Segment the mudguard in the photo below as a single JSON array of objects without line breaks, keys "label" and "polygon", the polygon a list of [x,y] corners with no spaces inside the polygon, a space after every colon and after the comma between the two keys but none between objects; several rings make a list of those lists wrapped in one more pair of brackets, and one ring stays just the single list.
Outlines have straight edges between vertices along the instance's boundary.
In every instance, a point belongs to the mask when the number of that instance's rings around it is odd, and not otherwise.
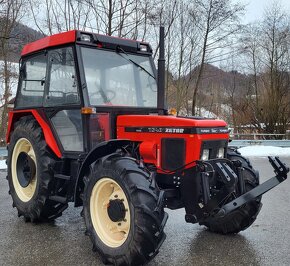
[{"label": "mudguard", "polygon": [[39,111],[34,109],[27,109],[29,110],[10,111],[9,113],[7,134],[6,135],[6,142],[9,143],[10,141],[10,137],[12,130],[13,132],[15,122],[17,122],[21,117],[29,115],[32,115],[38,123],[39,125],[42,129],[46,143],[58,158],[62,158],[62,154],[60,149],[54,136],[49,124],[47,123]]},{"label": "mudguard", "polygon": [[80,195],[84,188],[83,180],[84,176],[88,175],[88,174],[90,170],[90,165],[99,159],[105,156],[115,152],[117,150],[133,142],[129,141],[131,140],[118,139],[114,139],[112,140],[106,141],[99,144],[92,150],[90,151],[83,161],[78,174],[75,189],[74,197],[75,207],[82,206],[82,200],[80,197]]}]

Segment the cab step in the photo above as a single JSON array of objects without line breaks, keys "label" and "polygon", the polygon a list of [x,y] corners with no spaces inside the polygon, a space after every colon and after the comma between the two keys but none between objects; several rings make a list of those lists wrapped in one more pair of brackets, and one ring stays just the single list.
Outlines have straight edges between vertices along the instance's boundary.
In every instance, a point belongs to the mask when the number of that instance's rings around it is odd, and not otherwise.
[{"label": "cab step", "polygon": [[50,197],[49,195],[49,200],[50,200],[64,204],[66,204],[68,201],[69,200],[65,197],[55,195],[51,195]]},{"label": "cab step", "polygon": [[64,180],[68,180],[68,182],[71,178],[71,176],[60,174],[55,174],[54,177],[60,179]]}]

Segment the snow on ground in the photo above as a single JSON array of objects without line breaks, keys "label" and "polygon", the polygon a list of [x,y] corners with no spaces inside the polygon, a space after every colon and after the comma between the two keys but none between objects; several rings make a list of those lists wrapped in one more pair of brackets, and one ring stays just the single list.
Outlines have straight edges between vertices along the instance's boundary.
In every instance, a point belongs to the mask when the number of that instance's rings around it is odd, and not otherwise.
[{"label": "snow on ground", "polygon": [[202,107],[198,112],[200,113],[200,116],[208,118],[217,118],[217,115],[212,112],[211,112],[208,110]]},{"label": "snow on ground", "polygon": [[0,170],[6,169],[7,167],[6,162],[5,161],[7,160],[0,160]]},{"label": "snow on ground", "polygon": [[[217,119],[218,118],[217,115],[202,107],[203,108],[198,109],[196,112],[196,116],[201,116],[201,117]],[[181,116],[191,116],[191,112],[189,111],[188,113],[187,110],[184,108],[183,108],[179,111],[178,115]]]},{"label": "snow on ground", "polygon": [[256,146],[255,145],[251,146],[243,147],[237,150],[244,156],[256,156],[260,157],[267,156],[290,156],[290,148],[285,148],[270,146],[260,146],[262,145]]}]

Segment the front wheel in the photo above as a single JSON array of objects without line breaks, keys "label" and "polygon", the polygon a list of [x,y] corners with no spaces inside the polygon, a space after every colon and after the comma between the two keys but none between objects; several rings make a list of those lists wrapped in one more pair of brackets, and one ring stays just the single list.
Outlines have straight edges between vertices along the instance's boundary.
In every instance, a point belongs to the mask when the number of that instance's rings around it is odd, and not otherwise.
[{"label": "front wheel", "polygon": [[[259,197],[245,204],[239,208],[231,212],[223,217],[212,219],[208,221],[205,221],[201,224],[208,227],[210,231],[217,233],[226,234],[234,234],[244,230],[250,226],[255,221],[260,210],[262,206],[261,197]],[[248,159],[244,157],[235,149],[229,148],[227,156],[229,160],[239,160],[244,168],[243,175],[243,179],[245,183],[245,192],[247,192],[259,185],[259,177],[258,172],[254,170]]]},{"label": "front wheel", "polygon": [[140,168],[134,159],[115,154],[106,157],[98,161],[88,177],[85,177],[84,202],[84,216],[87,232],[93,243],[94,249],[98,251],[105,263],[117,265],[143,265],[152,259],[158,252],[159,248],[165,239],[165,235],[163,229],[167,219],[167,215],[162,208],[162,200],[158,189],[150,187],[149,176],[147,172]]}]

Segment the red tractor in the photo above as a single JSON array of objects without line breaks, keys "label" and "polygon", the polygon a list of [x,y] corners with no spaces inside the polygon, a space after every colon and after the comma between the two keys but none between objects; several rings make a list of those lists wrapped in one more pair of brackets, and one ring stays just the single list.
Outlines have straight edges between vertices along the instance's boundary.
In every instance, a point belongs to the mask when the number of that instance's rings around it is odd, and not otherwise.
[{"label": "red tractor", "polygon": [[18,216],[23,216],[26,221],[37,222],[55,220],[67,208],[69,202],[74,202],[76,207],[83,206],[81,214],[84,218],[87,234],[105,263],[117,265],[144,265],[154,257],[165,239],[164,228],[168,216],[164,208],[174,209],[185,208],[185,222],[203,224],[211,231],[224,234],[233,234],[245,229],[254,222],[261,207],[261,195],[286,179],[289,169],[276,157],[268,157],[277,175],[259,186],[259,176],[247,159],[243,158],[236,150],[228,148],[229,134],[225,121],[207,119],[199,117],[176,117],[169,114],[164,103],[164,28],[160,29],[160,57],[158,63],[158,76],[152,57],[152,49],[148,43],[106,36],[74,30],[44,38],[25,46],[21,55],[19,84],[14,109],[10,112],[7,136],[8,150],[8,181],[14,207],[18,209]]}]

